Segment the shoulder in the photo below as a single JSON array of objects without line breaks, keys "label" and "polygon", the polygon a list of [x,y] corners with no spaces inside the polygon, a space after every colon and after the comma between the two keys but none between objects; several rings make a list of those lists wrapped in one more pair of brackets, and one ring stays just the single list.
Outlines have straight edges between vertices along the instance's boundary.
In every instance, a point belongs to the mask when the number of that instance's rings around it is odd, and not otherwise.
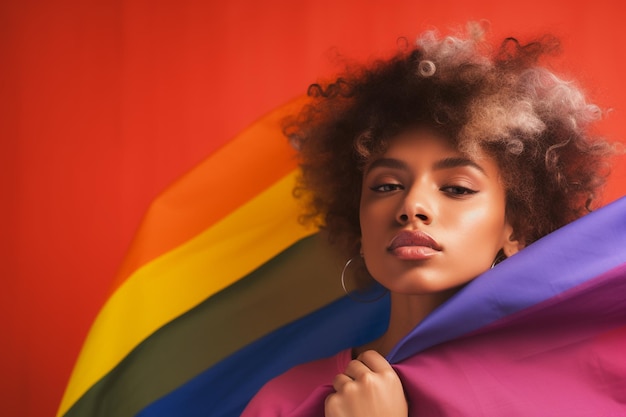
[{"label": "shoulder", "polygon": [[331,357],[299,365],[282,374],[266,383],[250,402],[244,411],[241,417],[257,417],[281,415],[294,409],[304,402],[311,393],[317,388],[324,385],[331,385],[336,374],[343,371],[351,359],[351,349],[346,349]]}]

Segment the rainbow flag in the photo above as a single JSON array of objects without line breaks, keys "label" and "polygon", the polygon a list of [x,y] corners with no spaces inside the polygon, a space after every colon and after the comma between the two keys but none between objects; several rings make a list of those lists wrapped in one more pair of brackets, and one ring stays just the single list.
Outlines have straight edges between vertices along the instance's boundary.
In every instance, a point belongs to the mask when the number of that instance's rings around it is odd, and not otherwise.
[{"label": "rainbow flag", "polygon": [[279,108],[259,120],[174,184],[155,200],[148,211],[106,302],[92,326],[76,364],[58,412],[58,416],[122,416],[133,415],[247,345],[286,324],[305,316],[342,296],[335,269],[339,267],[323,240],[317,236],[317,230],[305,228],[298,223],[299,208],[292,195],[296,172],[295,154],[280,130],[280,122],[288,114],[293,114],[305,101],[298,99]]},{"label": "rainbow flag", "polygon": [[[304,103],[298,99],[264,117],[167,190],[152,205],[116,281],[114,289],[90,331],[61,404],[58,416],[237,416],[257,390],[268,380],[297,364],[328,356],[347,347],[365,343],[384,331],[388,315],[388,298],[372,304],[358,304],[343,295],[339,281],[343,260],[335,258],[319,231],[298,224],[299,208],[291,193],[297,171],[293,152],[280,132],[279,121]],[[416,416],[459,415],[483,416],[548,415],[555,416],[624,415],[626,408],[626,220],[626,199],[619,200],[553,233],[479,277],[421,323],[388,357],[402,378]],[[323,399],[332,387],[327,386],[297,415],[320,416]]]}]

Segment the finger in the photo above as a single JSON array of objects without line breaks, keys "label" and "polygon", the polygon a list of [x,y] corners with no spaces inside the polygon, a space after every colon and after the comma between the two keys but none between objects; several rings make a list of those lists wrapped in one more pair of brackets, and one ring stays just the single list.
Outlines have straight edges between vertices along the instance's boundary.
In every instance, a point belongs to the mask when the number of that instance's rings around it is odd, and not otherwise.
[{"label": "finger", "polygon": [[338,374],[334,377],[333,382],[333,388],[334,388],[336,392],[338,392],[342,391],[346,384],[348,384],[354,382],[352,378],[345,374]]},{"label": "finger", "polygon": [[338,394],[334,393],[327,396],[325,400],[324,407],[324,417],[335,417],[341,415],[341,400]]},{"label": "finger", "polygon": [[356,380],[362,377],[366,374],[372,372],[368,366],[361,361],[357,359],[349,362],[349,363],[344,372],[344,374],[348,376],[354,380]]},{"label": "finger", "polygon": [[393,369],[387,360],[381,355],[377,352],[373,350],[369,350],[360,354],[357,358],[357,360],[363,363],[370,370],[375,373],[381,373]]}]

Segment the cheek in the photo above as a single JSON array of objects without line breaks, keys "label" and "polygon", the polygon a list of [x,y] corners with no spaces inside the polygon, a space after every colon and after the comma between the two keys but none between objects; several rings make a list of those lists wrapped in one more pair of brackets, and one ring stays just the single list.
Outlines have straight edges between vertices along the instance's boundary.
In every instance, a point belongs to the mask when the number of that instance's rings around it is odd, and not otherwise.
[{"label": "cheek", "polygon": [[377,228],[384,224],[388,223],[390,209],[389,204],[382,201],[364,201],[366,202],[361,202],[359,214],[360,224],[362,232],[366,232]]},{"label": "cheek", "polygon": [[367,209],[361,209],[360,212],[361,241],[361,245],[364,251],[370,246],[369,243],[375,239],[377,222],[372,214],[371,210]]},{"label": "cheek", "polygon": [[368,204],[360,208],[361,244],[361,249],[367,259],[372,259],[377,258],[389,242],[394,231],[394,218],[390,205],[378,203],[376,204]]},{"label": "cheek", "polygon": [[450,229],[451,233],[463,236],[467,244],[472,243],[473,247],[477,249],[483,247],[486,251],[491,252],[493,246],[497,247],[498,251],[503,244],[505,227],[506,223],[504,209],[503,205],[496,204],[494,205],[484,205],[465,212],[461,216],[457,217],[458,221],[457,225],[451,225]]},{"label": "cheek", "polygon": [[477,231],[482,231],[482,234],[493,236],[501,229],[505,223],[504,213],[497,210],[492,210],[483,208],[469,213],[465,219],[466,224],[469,229],[473,228]]}]

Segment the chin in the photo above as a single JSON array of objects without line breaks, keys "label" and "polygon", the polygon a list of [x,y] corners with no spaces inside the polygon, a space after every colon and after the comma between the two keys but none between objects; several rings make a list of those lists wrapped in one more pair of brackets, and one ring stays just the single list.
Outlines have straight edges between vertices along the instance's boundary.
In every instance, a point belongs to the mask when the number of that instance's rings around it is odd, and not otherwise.
[{"label": "chin", "polygon": [[439,282],[422,281],[420,282],[408,282],[403,285],[397,285],[401,283],[388,287],[390,291],[402,294],[413,295],[424,295],[445,292],[459,288],[459,285],[452,285],[454,284],[446,285],[445,283]]},{"label": "chin", "polygon": [[452,292],[456,292],[474,279],[472,278],[450,281],[441,279],[439,274],[435,274],[438,276],[426,276],[421,273],[419,277],[411,276],[402,277],[389,287],[390,291],[407,294],[420,295],[433,294],[452,291]]}]

